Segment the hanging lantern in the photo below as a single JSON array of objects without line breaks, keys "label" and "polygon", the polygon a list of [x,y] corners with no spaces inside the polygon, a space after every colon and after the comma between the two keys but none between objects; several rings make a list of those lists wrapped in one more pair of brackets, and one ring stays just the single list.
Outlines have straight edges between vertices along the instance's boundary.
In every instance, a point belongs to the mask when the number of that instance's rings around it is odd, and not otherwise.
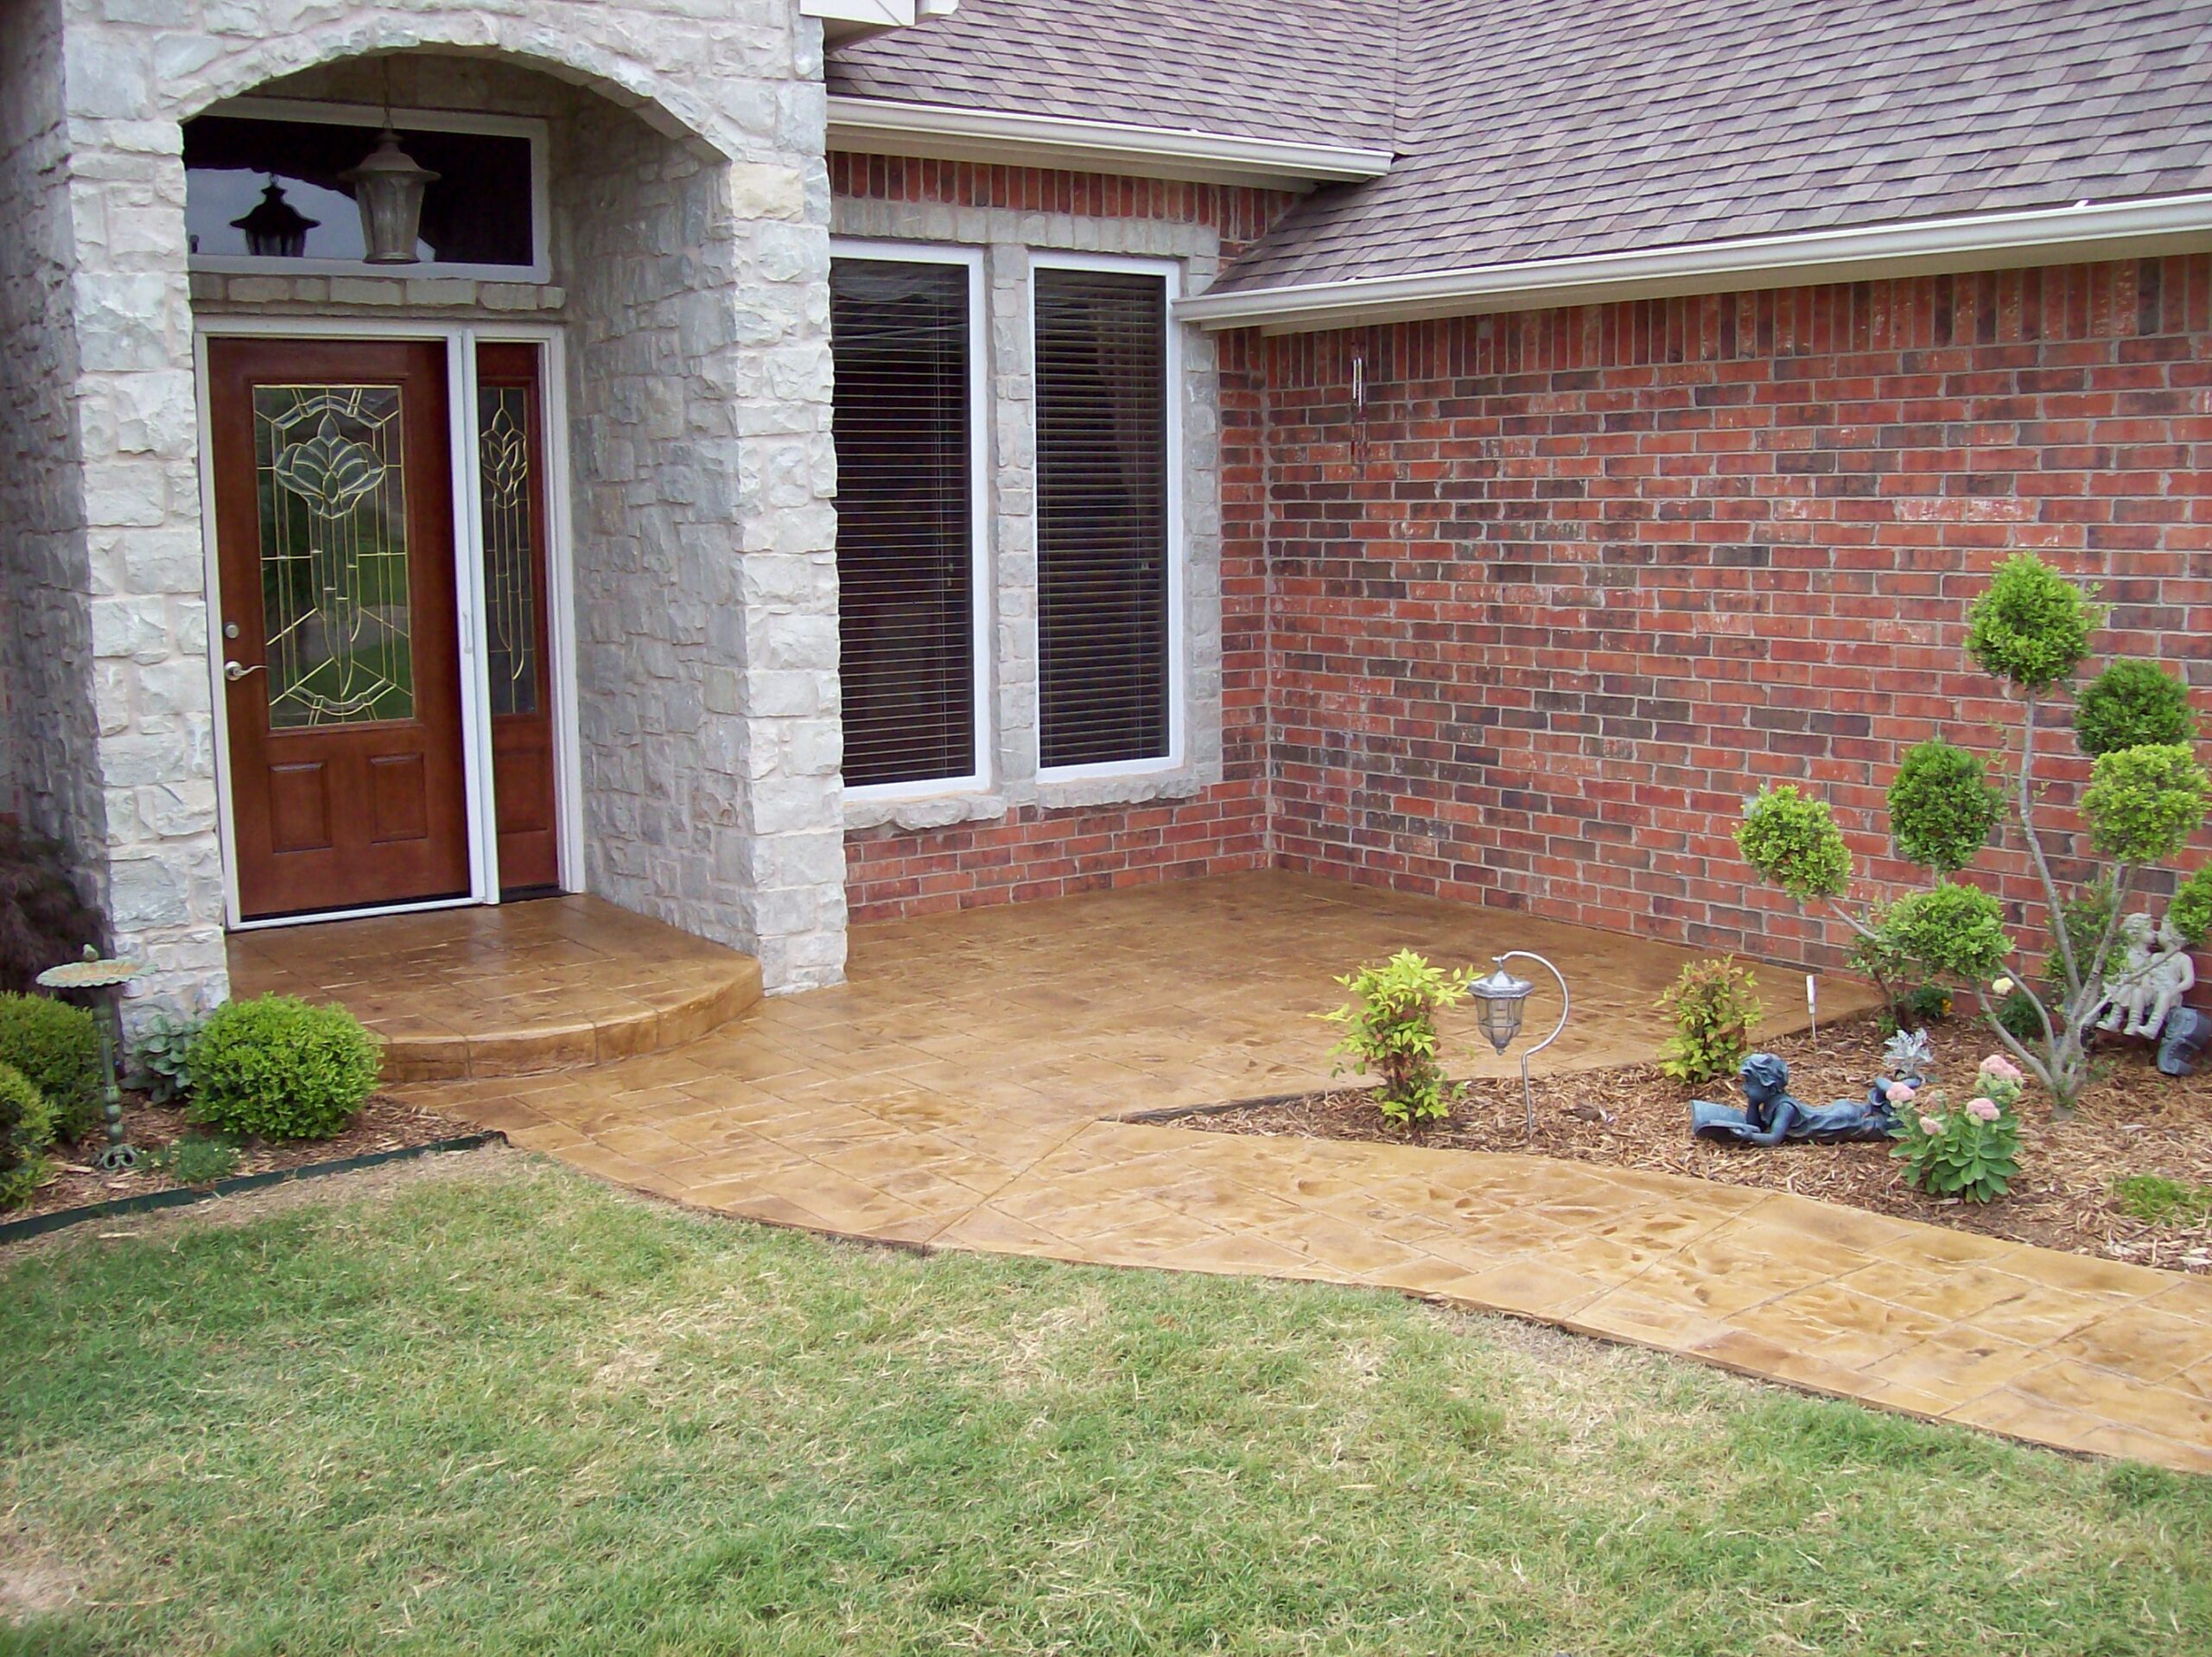
[{"label": "hanging lantern", "polygon": [[378,136],[374,150],[356,167],[339,176],[353,187],[360,214],[366,262],[373,263],[416,263],[416,244],[425,192],[441,175],[419,166],[401,149],[399,135],[388,125]]},{"label": "hanging lantern", "polygon": [[272,175],[259,201],[247,214],[229,223],[244,233],[249,253],[255,257],[296,258],[303,256],[307,233],[321,223],[308,219],[291,206]]},{"label": "hanging lantern", "polygon": [[1493,958],[1494,973],[1473,981],[1467,988],[1478,1003],[1482,1030],[1502,1057],[1521,1031],[1527,1002],[1535,985],[1507,971],[1505,962],[1514,959],[1531,959],[1546,968],[1559,983],[1562,1008],[1556,1026],[1544,1040],[1521,1052],[1519,1063],[1523,1086],[1528,1133],[1532,1140],[1536,1128],[1529,1059],[1554,1042],[1566,1027],[1572,1003],[1565,979],[1555,966],[1542,955],[1525,951],[1510,951]]},{"label": "hanging lantern", "polygon": [[1525,1004],[1535,987],[1534,983],[1509,973],[1500,963],[1491,975],[1475,980],[1468,988],[1479,1005],[1478,1015],[1483,1033],[1491,1041],[1497,1052],[1502,1057],[1521,1031]]}]

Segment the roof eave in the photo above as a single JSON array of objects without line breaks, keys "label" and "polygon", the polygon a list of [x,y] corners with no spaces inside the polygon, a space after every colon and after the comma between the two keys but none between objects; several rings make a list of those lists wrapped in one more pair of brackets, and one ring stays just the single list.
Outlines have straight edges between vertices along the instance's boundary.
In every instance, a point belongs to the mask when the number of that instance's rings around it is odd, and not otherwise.
[{"label": "roof eave", "polygon": [[1269,333],[1307,332],[1352,326],[1645,298],[2212,251],[2212,192],[2174,197],[1995,213],[1624,251],[1585,257],[1510,263],[1455,270],[1212,294],[1181,301],[1177,315],[1211,330],[1255,327]]},{"label": "roof eave", "polygon": [[833,41],[863,39],[896,29],[909,27],[933,17],[952,16],[957,10],[960,0],[800,0],[800,14],[821,22],[825,40]]},{"label": "roof eave", "polygon": [[1393,157],[1387,151],[1223,134],[830,94],[827,143],[835,150],[1293,189],[1374,178],[1387,171]]}]

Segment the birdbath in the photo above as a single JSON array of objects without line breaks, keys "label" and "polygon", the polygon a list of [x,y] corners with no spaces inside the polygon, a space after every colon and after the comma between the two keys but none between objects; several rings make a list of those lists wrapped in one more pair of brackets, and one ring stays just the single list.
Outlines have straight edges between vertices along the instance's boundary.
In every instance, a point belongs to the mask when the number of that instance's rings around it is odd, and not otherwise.
[{"label": "birdbath", "polygon": [[101,957],[94,946],[86,945],[83,960],[51,968],[37,975],[37,984],[54,990],[92,991],[97,1000],[96,1024],[99,1034],[105,1093],[104,1116],[108,1143],[95,1158],[95,1165],[105,1171],[126,1171],[137,1166],[139,1153],[125,1141],[122,1123],[122,1101],[117,1064],[121,1048],[119,1013],[113,991],[146,971],[144,963]]}]

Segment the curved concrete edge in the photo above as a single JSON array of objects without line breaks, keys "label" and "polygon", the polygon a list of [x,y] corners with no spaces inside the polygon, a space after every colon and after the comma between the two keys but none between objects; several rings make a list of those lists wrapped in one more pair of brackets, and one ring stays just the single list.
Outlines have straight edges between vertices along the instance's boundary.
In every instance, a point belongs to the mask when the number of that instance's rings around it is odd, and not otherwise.
[{"label": "curved concrete edge", "polygon": [[732,954],[726,967],[703,974],[696,992],[657,1005],[647,1005],[595,1021],[563,1019],[556,1014],[542,1022],[473,1032],[465,1036],[428,1035],[393,1037],[372,1030],[385,1051],[384,1081],[389,1084],[525,1076],[640,1057],[687,1044],[741,1017],[762,999],[761,969],[757,959]]}]

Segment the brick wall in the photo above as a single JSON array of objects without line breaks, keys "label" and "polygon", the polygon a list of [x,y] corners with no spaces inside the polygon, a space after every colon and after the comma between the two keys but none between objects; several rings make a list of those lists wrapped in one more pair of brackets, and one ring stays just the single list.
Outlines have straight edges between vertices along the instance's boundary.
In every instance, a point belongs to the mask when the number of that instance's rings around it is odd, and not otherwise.
[{"label": "brick wall", "polygon": [[839,198],[995,208],[1097,219],[1148,219],[1206,226],[1218,232],[1224,260],[1255,241],[1301,197],[1296,194],[1244,187],[1070,172],[910,157],[834,152],[828,158],[832,195]]},{"label": "brick wall", "polygon": [[[1831,798],[1869,877],[1911,878],[1886,857],[1881,797],[1902,749],[1932,734],[1983,748],[2008,709],[1962,658],[1963,611],[1999,557],[2030,548],[2100,581],[2113,608],[2107,648],[2182,663],[2193,685],[2212,684],[2212,262],[2198,257],[1640,302],[1281,338],[1265,342],[1273,836],[1281,863],[1716,948],[1816,956],[1841,941],[1747,879],[1729,837],[1743,799],[1768,781],[1798,780]],[[1981,866],[2021,896],[2023,866],[1999,854]],[[1367,406],[1353,409],[1352,362],[1364,357]]]},{"label": "brick wall", "polygon": [[[1263,489],[1256,339],[1236,333],[1218,340],[1220,668],[1220,779],[1177,790],[1181,796],[1060,805],[1015,797],[997,814],[926,828],[884,822],[846,835],[848,903],[855,921],[1050,896],[1135,882],[1262,867],[1267,865]],[[829,159],[833,194],[842,201],[924,203],[994,210],[991,224],[1019,213],[1031,243],[1073,220],[1147,219],[1212,231],[1224,257],[1257,237],[1295,198],[1281,192],[836,153]]]}]

